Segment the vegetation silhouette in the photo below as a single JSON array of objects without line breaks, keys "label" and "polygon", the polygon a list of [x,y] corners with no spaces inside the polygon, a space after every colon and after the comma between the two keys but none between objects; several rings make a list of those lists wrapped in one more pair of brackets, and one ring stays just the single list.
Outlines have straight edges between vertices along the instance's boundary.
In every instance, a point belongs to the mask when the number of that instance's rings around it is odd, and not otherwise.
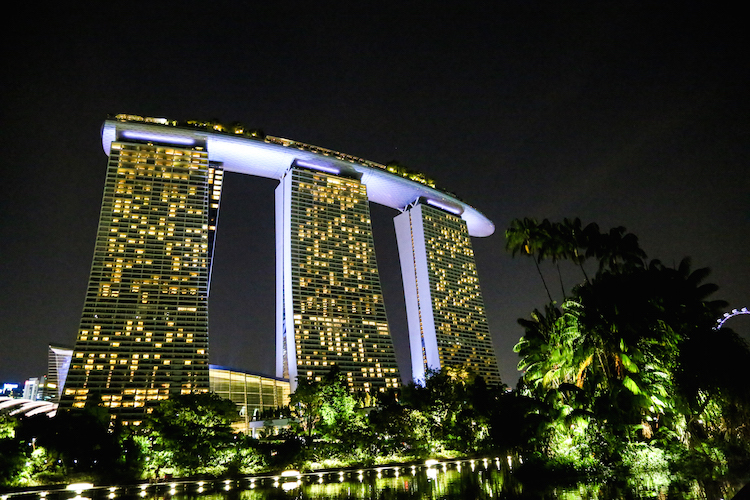
[{"label": "vegetation silhouette", "polygon": [[[514,349],[520,356],[519,368],[523,373],[517,392],[535,401],[539,424],[537,462],[547,467],[611,475],[648,470],[662,473],[679,491],[680,485],[696,477],[709,498],[719,494],[720,484],[728,480],[747,481],[750,469],[750,435],[746,424],[750,419],[750,395],[744,386],[741,372],[750,362],[750,350],[740,336],[728,329],[716,329],[716,322],[727,303],[709,298],[719,287],[705,282],[709,269],[692,270],[689,258],[673,268],[647,258],[636,237],[621,226],[601,233],[595,223],[584,226],[576,219],[559,223],[526,219],[513,221],[507,233],[510,251],[523,247],[526,254],[534,256],[540,276],[542,259],[549,256],[555,264],[567,259],[580,268],[585,280],[572,288],[559,305],[551,300],[540,310],[533,311],[530,319],[519,319],[525,333]],[[585,270],[584,259],[597,261],[595,274],[590,280]]]}]

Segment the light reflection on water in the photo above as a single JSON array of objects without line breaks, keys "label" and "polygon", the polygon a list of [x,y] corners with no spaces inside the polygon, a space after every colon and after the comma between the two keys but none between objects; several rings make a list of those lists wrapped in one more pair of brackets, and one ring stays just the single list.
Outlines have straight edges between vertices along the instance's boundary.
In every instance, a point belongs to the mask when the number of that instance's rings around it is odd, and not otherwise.
[{"label": "light reflection on water", "polygon": [[286,499],[309,500],[332,499],[375,499],[380,500],[433,499],[437,500],[501,498],[512,500],[538,499],[551,500],[604,500],[615,498],[662,498],[667,489],[665,484],[651,484],[647,487],[628,487],[616,490],[607,485],[591,484],[563,487],[549,487],[536,480],[522,484],[512,475],[510,465],[506,460],[492,458],[458,461],[430,461],[425,464],[413,465],[387,466],[339,471],[317,472],[302,474],[292,471],[287,474],[251,477],[229,480],[178,480],[153,484],[145,483],[140,485],[109,487],[99,486],[83,492],[41,491],[3,495],[0,500],[267,500]]}]

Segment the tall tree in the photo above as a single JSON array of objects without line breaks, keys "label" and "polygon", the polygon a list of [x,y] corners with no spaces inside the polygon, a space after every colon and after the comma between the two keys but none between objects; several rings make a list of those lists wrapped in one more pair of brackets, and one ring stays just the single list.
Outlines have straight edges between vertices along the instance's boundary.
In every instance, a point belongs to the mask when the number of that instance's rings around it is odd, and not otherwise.
[{"label": "tall tree", "polygon": [[632,233],[627,233],[625,227],[620,226],[598,235],[592,235],[587,252],[588,257],[595,256],[599,262],[599,271],[609,270],[613,272],[620,272],[645,267],[646,253],[641,249],[637,236]]},{"label": "tall tree", "polygon": [[511,223],[505,234],[506,238],[506,249],[510,251],[513,256],[520,253],[533,259],[538,273],[542,281],[550,302],[554,302],[539,265],[541,258],[540,252],[542,248],[543,234],[541,226],[535,219],[529,218],[523,219],[514,219]]},{"label": "tall tree", "polygon": [[563,300],[566,298],[566,290],[564,285],[560,266],[560,262],[568,258],[569,252],[564,236],[563,227],[558,223],[551,223],[548,219],[544,219],[540,224],[538,233],[539,243],[538,259],[540,262],[548,257],[556,268],[561,289]]},{"label": "tall tree", "polygon": [[315,433],[320,433],[325,438],[331,441],[348,442],[352,444],[367,432],[364,420],[359,411],[363,406],[361,394],[351,393],[338,367],[333,367],[320,381],[312,381],[305,378],[300,378],[297,388],[290,398],[290,414],[300,425],[309,445],[312,444]]},{"label": "tall tree", "polygon": [[[717,332],[713,325],[726,303],[709,299],[718,287],[704,282],[708,269],[691,270],[688,258],[672,269],[657,261],[645,262],[646,255],[635,237],[620,226],[602,234],[590,224],[576,245],[580,256],[570,258],[582,264],[581,251],[598,260],[599,270],[594,278],[576,287],[559,308],[549,305],[542,311],[533,311],[531,319],[518,320],[526,331],[515,349],[521,357],[519,368],[524,371],[522,381],[526,391],[544,406],[543,412],[561,425],[551,425],[550,443],[566,443],[577,434],[572,429],[596,429],[596,439],[578,442],[580,452],[596,442],[610,442],[609,448],[597,447],[599,456],[618,457],[618,448],[632,441],[669,442],[672,436],[680,436],[683,442],[717,442],[718,436],[750,451],[745,424],[740,419],[750,414],[750,397],[736,380],[743,380],[737,369],[750,363],[750,349],[731,332]],[[582,223],[567,220],[561,226],[551,222],[552,227],[569,227],[559,234],[571,244],[576,239],[566,231],[579,232]],[[577,427],[572,419],[578,419],[582,426]]]},{"label": "tall tree", "polygon": [[300,378],[295,391],[290,397],[290,402],[289,406],[292,417],[300,424],[309,444],[312,440],[314,431],[322,418],[321,411],[324,401],[322,387],[320,382],[312,381],[305,378]]},{"label": "tall tree", "polygon": [[147,422],[143,439],[151,466],[165,469],[174,466],[178,472],[190,474],[198,472],[205,472],[210,468],[220,472],[224,470],[234,458],[235,444],[236,440],[230,424],[237,417],[237,407],[233,402],[212,393],[181,395],[163,402],[154,410]]},{"label": "tall tree", "polygon": [[567,258],[580,268],[587,283],[589,280],[584,265],[587,258],[586,251],[590,244],[599,234],[599,228],[594,222],[583,228],[580,218],[571,219],[565,218],[562,223],[558,223],[558,228],[565,252]]}]

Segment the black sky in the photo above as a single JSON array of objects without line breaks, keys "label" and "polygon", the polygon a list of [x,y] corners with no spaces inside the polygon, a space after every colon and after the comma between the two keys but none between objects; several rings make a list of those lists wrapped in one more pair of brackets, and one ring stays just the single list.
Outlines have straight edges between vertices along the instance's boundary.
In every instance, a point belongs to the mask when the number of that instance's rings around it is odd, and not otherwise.
[{"label": "black sky", "polygon": [[[639,236],[648,255],[671,265],[691,255],[694,268],[710,267],[721,297],[736,308],[750,305],[750,183],[746,166],[750,151],[748,31],[740,12],[693,3],[602,2],[384,3],[324,3],[184,2],[61,3],[49,8],[35,4],[6,20],[2,96],[2,176],[0,204],[0,381],[19,381],[45,373],[47,343],[74,343],[92,256],[106,161],[98,132],[107,113],[238,121],[274,134],[383,162],[394,160],[424,172],[486,214],[498,227],[494,236],[473,242],[503,380],[515,384],[517,359],[511,348],[523,333],[515,320],[544,305],[545,292],[530,260],[510,258],[504,250],[503,231],[514,217],[559,219],[577,216],[606,228],[622,225]],[[228,174],[221,209],[211,296],[211,363],[272,374],[274,364],[274,274],[273,181]],[[373,205],[374,231],[388,312],[402,370],[408,369],[405,315],[391,210]],[[750,340],[750,315],[726,323]],[[571,266],[567,286],[581,278]]]}]

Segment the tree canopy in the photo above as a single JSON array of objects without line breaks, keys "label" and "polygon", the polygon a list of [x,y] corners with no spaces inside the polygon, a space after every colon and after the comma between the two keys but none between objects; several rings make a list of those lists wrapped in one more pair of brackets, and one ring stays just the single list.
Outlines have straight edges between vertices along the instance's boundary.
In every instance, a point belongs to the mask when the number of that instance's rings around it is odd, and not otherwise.
[{"label": "tree canopy", "polygon": [[[636,236],[619,227],[603,232],[594,223],[584,227],[578,219],[558,223],[526,219],[513,222],[507,232],[509,251],[532,256],[538,265],[546,257],[557,263],[568,259],[582,270],[584,280],[563,294],[564,300],[559,305],[551,299],[542,309],[533,311],[530,319],[519,319],[525,333],[515,348],[520,357],[522,392],[540,402],[538,409],[546,435],[542,448],[550,455],[577,461],[618,463],[638,443],[688,455],[710,448],[725,457],[731,454],[743,464],[750,465],[750,435],[739,419],[749,416],[750,398],[739,371],[750,362],[750,349],[734,331],[715,328],[726,302],[710,299],[719,287],[705,282],[710,272],[705,268],[693,270],[689,258],[672,268],[657,260],[649,261]],[[587,259],[597,262],[592,278],[586,273],[584,264]],[[722,458],[716,466],[726,466],[730,461]]]},{"label": "tree canopy", "polygon": [[146,429],[138,437],[148,461],[147,468],[149,474],[159,475],[162,471],[171,470],[183,474],[189,474],[221,471],[231,467],[238,468],[248,464],[240,462],[247,458],[253,461],[253,457],[245,457],[238,448],[240,437],[234,433],[231,424],[236,420],[237,408],[233,402],[212,393],[204,394],[185,394],[162,402],[151,414],[146,424]]}]

